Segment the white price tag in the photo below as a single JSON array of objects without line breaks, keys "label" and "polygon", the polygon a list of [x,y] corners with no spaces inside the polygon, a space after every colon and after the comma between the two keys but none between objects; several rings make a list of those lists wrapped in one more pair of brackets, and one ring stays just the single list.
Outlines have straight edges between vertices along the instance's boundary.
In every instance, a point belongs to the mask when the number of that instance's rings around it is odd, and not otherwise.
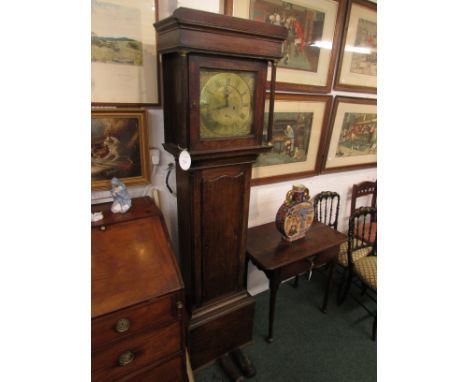
[{"label": "white price tag", "polygon": [[186,150],[182,150],[179,156],[179,164],[182,170],[186,171],[190,168],[191,164],[191,158],[189,152]]}]

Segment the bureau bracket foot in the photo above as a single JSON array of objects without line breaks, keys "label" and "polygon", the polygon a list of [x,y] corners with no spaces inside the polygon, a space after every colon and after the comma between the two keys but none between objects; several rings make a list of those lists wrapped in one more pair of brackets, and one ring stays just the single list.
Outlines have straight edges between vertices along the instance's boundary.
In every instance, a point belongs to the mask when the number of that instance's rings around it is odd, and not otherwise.
[{"label": "bureau bracket foot", "polygon": [[256,370],[250,359],[247,356],[241,349],[238,348],[231,352],[231,355],[234,359],[238,367],[239,367],[245,377],[249,378],[255,376],[256,372]]},{"label": "bureau bracket foot", "polygon": [[227,353],[220,357],[219,361],[220,361],[221,366],[232,382],[238,382],[245,381],[244,376],[248,378],[252,378],[256,374],[256,370],[252,362],[242,350],[238,348],[229,353]]},{"label": "bureau bracket foot", "polygon": [[229,377],[231,382],[240,382],[245,380],[242,374],[236,366],[233,361],[231,357],[227,353],[220,357],[220,363],[224,371]]}]

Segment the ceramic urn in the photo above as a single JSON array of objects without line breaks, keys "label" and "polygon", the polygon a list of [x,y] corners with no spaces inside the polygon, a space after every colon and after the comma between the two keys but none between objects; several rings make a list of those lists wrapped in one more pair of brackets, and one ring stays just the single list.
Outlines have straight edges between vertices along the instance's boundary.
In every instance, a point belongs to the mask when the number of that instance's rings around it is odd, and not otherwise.
[{"label": "ceramic urn", "polygon": [[308,188],[301,184],[294,184],[291,190],[287,192],[285,200],[277,212],[275,223],[277,228],[282,235],[283,239],[291,242],[302,238],[305,236],[313,221],[314,216],[313,205],[310,199]]}]

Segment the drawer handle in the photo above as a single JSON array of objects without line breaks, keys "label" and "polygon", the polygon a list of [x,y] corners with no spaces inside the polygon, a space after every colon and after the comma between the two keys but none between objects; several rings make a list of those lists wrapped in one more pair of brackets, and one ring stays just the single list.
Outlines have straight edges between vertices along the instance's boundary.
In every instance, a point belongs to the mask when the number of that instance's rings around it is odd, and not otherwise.
[{"label": "drawer handle", "polygon": [[107,230],[106,229],[106,227],[107,226],[104,225],[100,226],[100,230],[103,231]]},{"label": "drawer handle", "polygon": [[119,333],[123,333],[127,331],[130,327],[130,320],[129,320],[125,318],[118,320],[115,326],[115,330]]},{"label": "drawer handle", "polygon": [[125,366],[129,364],[135,359],[135,355],[133,352],[129,351],[126,351],[120,355],[118,361],[119,365],[121,366]]}]

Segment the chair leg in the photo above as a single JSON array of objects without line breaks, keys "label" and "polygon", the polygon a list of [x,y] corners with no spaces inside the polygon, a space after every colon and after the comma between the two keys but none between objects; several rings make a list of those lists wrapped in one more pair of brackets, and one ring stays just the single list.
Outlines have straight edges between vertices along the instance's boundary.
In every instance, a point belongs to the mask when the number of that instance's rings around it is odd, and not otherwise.
[{"label": "chair leg", "polygon": [[329,275],[327,284],[326,288],[323,302],[322,307],[322,309],[321,309],[323,313],[327,313],[327,309],[328,299],[329,293],[332,285],[333,279],[334,267],[334,263],[331,263],[326,265],[330,267],[329,271]]},{"label": "chair leg", "polygon": [[374,318],[372,333],[372,338],[374,342],[376,339],[377,322],[377,313],[376,316]]},{"label": "chair leg", "polygon": [[345,268],[341,276],[341,280],[340,280],[338,289],[337,294],[337,304],[340,305],[341,297],[343,293],[344,288],[346,283],[347,278],[348,268]]},{"label": "chair leg", "polygon": [[340,298],[341,294],[344,287],[344,285],[346,281],[346,274],[347,270],[346,268],[341,276],[341,277],[338,288],[337,295],[337,301],[336,301],[339,306]]},{"label": "chair leg", "polygon": [[349,266],[344,273],[343,277],[340,283],[340,287],[338,293],[337,300],[337,304],[340,305],[343,303],[349,291],[351,284],[352,277],[352,273],[350,269],[349,270]]},{"label": "chair leg", "polygon": [[364,283],[361,291],[361,296],[365,295],[368,288]]}]

